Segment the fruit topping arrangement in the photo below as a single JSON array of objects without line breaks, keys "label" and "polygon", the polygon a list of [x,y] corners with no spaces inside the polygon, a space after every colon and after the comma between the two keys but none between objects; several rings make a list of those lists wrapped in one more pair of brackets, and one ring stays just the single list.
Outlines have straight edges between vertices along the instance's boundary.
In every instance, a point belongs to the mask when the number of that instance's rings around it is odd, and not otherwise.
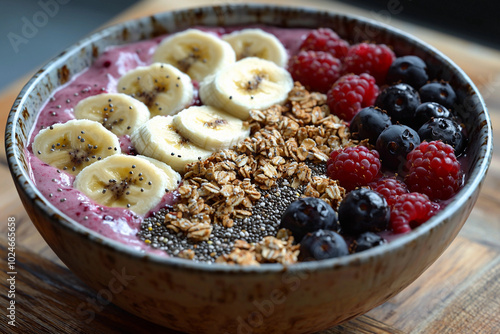
[{"label": "fruit topping arrangement", "polygon": [[[431,77],[425,61],[414,55],[397,55],[390,45],[365,42],[352,44],[327,27],[313,30],[258,27],[226,30],[200,27],[173,34],[146,45],[126,62],[123,54],[116,50],[116,62],[98,59],[92,67],[106,83],[101,89],[76,91],[89,95],[70,101],[64,114],[54,121],[50,103],[41,115],[31,146],[32,154],[44,163],[43,168],[55,168],[61,177],[52,182],[66,183],[80,194],[72,200],[88,199],[97,208],[119,208],[132,213],[140,226],[128,219],[128,224],[145,247],[162,250],[170,255],[198,261],[246,265],[321,260],[362,252],[387,243],[398,235],[415,229],[439,211],[461,188],[465,176],[460,161],[467,144],[466,134],[455,110],[459,100],[450,83]],[[85,85],[79,77],[64,90]],[[117,218],[107,215],[102,218],[109,226]]]}]

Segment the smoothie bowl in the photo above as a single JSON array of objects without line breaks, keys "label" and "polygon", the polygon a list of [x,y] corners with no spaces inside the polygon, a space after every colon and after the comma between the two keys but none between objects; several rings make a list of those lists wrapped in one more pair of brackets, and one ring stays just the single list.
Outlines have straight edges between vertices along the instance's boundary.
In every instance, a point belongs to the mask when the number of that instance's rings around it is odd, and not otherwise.
[{"label": "smoothie bowl", "polygon": [[[128,311],[153,322],[188,333],[315,332],[363,314],[403,290],[440,256],[458,233],[474,205],[491,158],[491,124],[483,101],[470,79],[442,53],[402,32],[364,19],[309,9],[253,5],[234,5],[169,12],[121,24],[99,32],[74,45],[41,69],[22,90],[8,118],[6,144],[9,164],[18,192],[35,226],[62,261],[90,287],[112,291],[112,302]],[[318,45],[319,33],[335,37],[331,53],[303,50],[307,35]],[[340,95],[357,84],[364,86],[359,102],[339,106]],[[198,39],[215,46],[205,53],[196,45],[179,61],[169,60],[185,50],[178,45]],[[321,69],[302,71],[312,57],[322,57],[329,73],[315,78]],[[421,155],[444,153],[439,165],[425,166]],[[363,165],[365,160],[373,162],[363,169],[336,168],[348,160],[348,164]],[[433,186],[433,170],[448,170]],[[257,46],[268,45],[263,52],[251,48],[253,40]],[[89,322],[93,313],[77,310]],[[370,66],[362,54],[376,57]],[[361,215],[351,215],[361,206]]]}]

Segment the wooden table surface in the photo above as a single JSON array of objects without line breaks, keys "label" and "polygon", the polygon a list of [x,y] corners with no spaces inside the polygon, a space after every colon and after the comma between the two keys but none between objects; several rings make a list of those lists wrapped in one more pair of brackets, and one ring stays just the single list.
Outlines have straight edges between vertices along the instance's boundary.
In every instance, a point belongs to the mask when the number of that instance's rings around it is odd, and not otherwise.
[{"label": "wooden table surface", "polygon": [[[435,46],[457,63],[474,81],[486,100],[495,130],[495,152],[491,166],[477,203],[461,232],[444,254],[417,280],[394,298],[364,315],[321,333],[500,333],[500,108],[500,52],[479,45],[470,40],[464,40],[437,32],[417,25],[405,23],[388,11],[371,12],[333,1],[292,1],[269,0],[256,2],[309,6],[365,16],[400,28]],[[97,311],[95,319],[90,323],[85,323],[86,315],[78,313],[78,305],[84,300],[95,298],[96,294],[68,270],[51,250],[39,234],[27,215],[18,197],[7,166],[4,148],[4,126],[2,125],[0,136],[2,142],[0,146],[0,232],[0,333],[49,332],[80,333],[171,332],[133,316],[112,305],[108,305]],[[187,2],[175,1],[143,0],[109,23],[113,23],[162,11],[202,5],[221,4],[225,1],[191,0]],[[16,279],[15,283],[16,327],[8,325],[9,290],[10,286],[7,261],[7,222],[14,217],[16,224]],[[20,79],[0,93],[0,125],[6,123],[6,118],[15,98],[29,77]]]}]

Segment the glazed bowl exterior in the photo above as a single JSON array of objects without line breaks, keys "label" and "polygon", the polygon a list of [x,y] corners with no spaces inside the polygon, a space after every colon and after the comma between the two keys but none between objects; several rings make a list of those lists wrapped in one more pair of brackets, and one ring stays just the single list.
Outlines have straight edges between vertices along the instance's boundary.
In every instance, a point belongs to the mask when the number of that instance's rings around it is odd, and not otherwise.
[{"label": "glazed bowl exterior", "polygon": [[[43,67],[26,85],[15,102],[8,119],[6,138],[8,161],[19,195],[34,224],[52,249],[71,270],[105,299],[138,316],[176,330],[193,333],[304,333],[322,330],[362,314],[386,301],[411,283],[440,256],[460,230],[475,203],[491,159],[492,149],[491,123],[481,96],[469,78],[445,56],[435,49],[401,31],[366,19],[312,9],[257,5],[227,5],[163,13],[117,25],[94,34],[74,45]],[[291,27],[329,27],[352,43],[368,40],[391,45],[398,55],[415,54],[426,60],[432,76],[449,81],[456,88],[461,104],[456,110],[465,122],[470,141],[463,164],[467,175],[465,185],[444,209],[422,226],[388,244],[354,255],[324,261],[301,263],[287,267],[280,265],[262,265],[258,267],[246,267],[202,264],[176,258],[165,258],[132,250],[83,227],[52,206],[38,191],[31,180],[25,155],[25,149],[38,111],[54,91],[92,63],[107,46],[129,43],[185,29],[195,25],[242,25],[255,23]],[[89,324],[95,315],[83,306],[78,312]]]}]

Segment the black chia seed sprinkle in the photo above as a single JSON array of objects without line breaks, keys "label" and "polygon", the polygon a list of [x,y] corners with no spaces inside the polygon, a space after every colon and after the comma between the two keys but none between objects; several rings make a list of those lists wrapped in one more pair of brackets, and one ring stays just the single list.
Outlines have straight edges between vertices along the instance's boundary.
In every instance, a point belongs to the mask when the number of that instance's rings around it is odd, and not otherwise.
[{"label": "black chia seed sprinkle", "polygon": [[[290,204],[301,196],[305,189],[305,185],[300,186],[295,190],[288,179],[284,178],[277,181],[277,185],[269,190],[260,190],[262,197],[252,206],[252,216],[245,218],[234,219],[234,226],[226,228],[219,224],[214,224],[211,235],[209,240],[200,242],[190,241],[183,232],[176,233],[164,225],[164,218],[168,210],[162,209],[143,221],[138,235],[139,239],[148,243],[153,248],[163,250],[172,256],[177,256],[180,251],[190,249],[196,254],[192,260],[212,264],[218,256],[230,253],[233,248],[235,240],[242,239],[250,243],[257,243],[267,236],[275,236],[279,229],[282,214]],[[311,168],[313,176],[324,176],[326,171],[326,164],[316,164],[308,161],[307,165]]]}]

